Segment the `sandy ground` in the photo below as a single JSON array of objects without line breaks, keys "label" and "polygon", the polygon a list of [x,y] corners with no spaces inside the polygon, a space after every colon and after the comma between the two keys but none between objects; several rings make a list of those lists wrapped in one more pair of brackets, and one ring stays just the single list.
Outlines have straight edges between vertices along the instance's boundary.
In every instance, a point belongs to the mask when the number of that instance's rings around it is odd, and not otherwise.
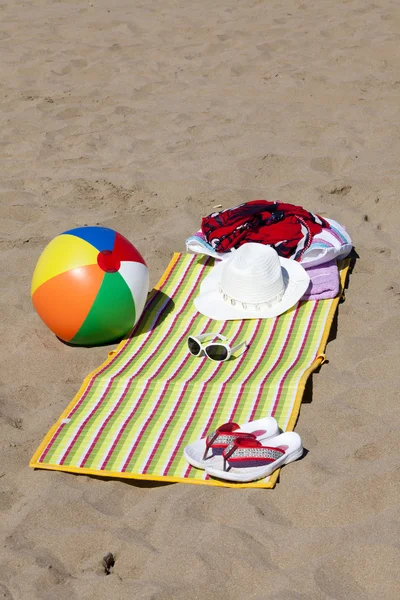
[{"label": "sandy ground", "polygon": [[[399,243],[400,141],[400,7],[397,0],[302,1],[136,0],[0,0],[1,315],[0,482],[0,598],[8,600],[198,599],[345,600],[399,598],[399,342],[400,322]],[[145,485],[28,469],[28,461],[45,434],[74,395],[85,375],[103,361],[109,348],[79,349],[63,346],[41,323],[30,303],[30,278],[42,249],[54,235],[77,225],[98,224],[113,227],[131,239],[145,255],[155,284],[174,250],[184,250],[184,241],[216,203],[227,207],[256,197],[297,203],[343,222],[352,234],[358,256],[344,304],[340,305],[337,336],[328,346],[329,361],[313,379],[313,390],[303,405],[297,429],[309,452],[303,460],[286,467],[275,490],[232,490],[184,485]],[[101,559],[108,550],[115,554],[117,564],[109,577],[102,572]]]}]

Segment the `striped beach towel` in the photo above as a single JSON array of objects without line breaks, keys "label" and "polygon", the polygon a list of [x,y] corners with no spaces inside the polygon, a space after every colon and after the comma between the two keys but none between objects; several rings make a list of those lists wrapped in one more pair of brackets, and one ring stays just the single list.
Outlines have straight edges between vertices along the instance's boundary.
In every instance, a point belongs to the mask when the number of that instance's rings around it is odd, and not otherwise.
[{"label": "striped beach towel", "polygon": [[[332,321],[339,299],[301,302],[279,318],[220,322],[212,321],[196,311],[193,302],[203,277],[212,269],[213,258],[184,254],[175,254],[166,272],[150,297],[142,317],[129,337],[121,343],[104,364],[87,377],[77,395],[46,436],[30,462],[31,467],[107,476],[235,487],[274,487],[279,472],[263,480],[245,484],[234,484],[211,479],[202,471],[189,467],[183,456],[183,449],[189,443],[206,435],[222,423],[229,421],[243,423],[269,415],[275,416],[282,430],[293,430],[296,421],[307,376],[324,361],[324,350]],[[247,340],[250,348],[224,363],[216,363],[204,358],[192,357],[187,350],[187,335],[207,331],[224,334],[234,343]],[[342,283],[346,272],[345,267],[342,271]]]}]

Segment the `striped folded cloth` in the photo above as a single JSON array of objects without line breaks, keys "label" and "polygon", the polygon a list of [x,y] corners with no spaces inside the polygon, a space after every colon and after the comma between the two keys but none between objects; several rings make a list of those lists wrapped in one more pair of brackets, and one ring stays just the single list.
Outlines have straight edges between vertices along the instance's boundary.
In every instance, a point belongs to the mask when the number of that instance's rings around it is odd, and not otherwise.
[{"label": "striped folded cloth", "polygon": [[[352,241],[344,226],[331,219],[327,218],[330,228],[323,228],[320,233],[315,235],[310,246],[304,253],[300,261],[305,268],[328,263],[334,259],[339,260],[345,258],[351,252],[352,246]],[[231,255],[231,252],[219,253],[209,244],[201,230],[186,239],[186,250],[191,253],[208,255],[220,260],[228,259]]]}]

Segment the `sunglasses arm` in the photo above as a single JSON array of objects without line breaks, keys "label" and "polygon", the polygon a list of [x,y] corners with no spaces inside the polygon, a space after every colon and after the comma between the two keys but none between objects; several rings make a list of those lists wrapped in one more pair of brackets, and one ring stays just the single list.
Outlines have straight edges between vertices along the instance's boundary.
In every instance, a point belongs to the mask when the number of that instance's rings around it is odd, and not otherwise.
[{"label": "sunglasses arm", "polygon": [[247,345],[247,343],[248,342],[244,341],[231,348],[231,353],[233,353],[243,346],[243,345]]},{"label": "sunglasses arm", "polygon": [[208,332],[198,335],[190,336],[194,339],[200,342],[207,338],[211,337],[216,338],[223,340],[227,340],[227,338],[221,334],[214,333],[210,332]]}]

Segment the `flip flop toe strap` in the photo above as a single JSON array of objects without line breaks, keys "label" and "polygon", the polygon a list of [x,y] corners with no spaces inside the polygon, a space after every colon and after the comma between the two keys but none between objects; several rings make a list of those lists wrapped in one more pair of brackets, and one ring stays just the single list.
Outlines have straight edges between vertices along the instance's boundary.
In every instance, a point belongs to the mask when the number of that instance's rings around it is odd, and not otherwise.
[{"label": "flip flop toe strap", "polygon": [[220,426],[206,438],[204,455],[203,456],[203,460],[207,459],[210,448],[212,451],[212,455],[218,454],[222,454],[223,450],[231,443],[240,438],[250,438],[255,439],[254,434],[237,431],[240,426],[235,423],[227,423]]},{"label": "flip flop toe strap", "polygon": [[285,452],[278,448],[262,446],[262,444],[255,439],[238,439],[231,442],[222,453],[224,460],[224,471],[227,471],[227,466],[232,467],[251,467],[264,466],[274,462],[283,456]]}]

